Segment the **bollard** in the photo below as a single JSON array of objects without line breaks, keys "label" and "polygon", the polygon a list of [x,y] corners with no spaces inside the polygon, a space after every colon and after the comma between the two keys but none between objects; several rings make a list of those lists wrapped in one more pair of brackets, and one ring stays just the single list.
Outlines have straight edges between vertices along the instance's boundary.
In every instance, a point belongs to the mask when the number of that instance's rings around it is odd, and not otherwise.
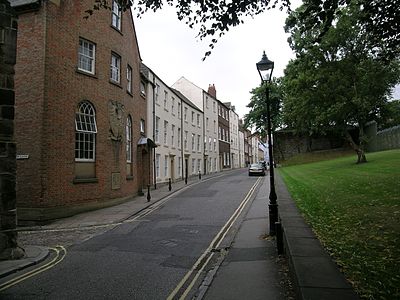
[{"label": "bollard", "polygon": [[186,172],[185,179],[185,184],[187,184],[187,178],[188,180],[187,175],[187,174]]},{"label": "bollard", "polygon": [[277,244],[277,248],[278,254],[282,254],[284,253],[283,242],[283,235],[282,226],[280,222],[275,222],[276,238]]},{"label": "bollard", "polygon": [[199,170],[198,172],[199,180],[201,180],[201,171]]},{"label": "bollard", "polygon": [[168,184],[168,188],[170,192],[172,188],[171,183],[171,178],[169,178]]},{"label": "bollard", "polygon": [[149,203],[151,199],[150,190],[150,186],[148,183],[147,188],[147,200]]}]

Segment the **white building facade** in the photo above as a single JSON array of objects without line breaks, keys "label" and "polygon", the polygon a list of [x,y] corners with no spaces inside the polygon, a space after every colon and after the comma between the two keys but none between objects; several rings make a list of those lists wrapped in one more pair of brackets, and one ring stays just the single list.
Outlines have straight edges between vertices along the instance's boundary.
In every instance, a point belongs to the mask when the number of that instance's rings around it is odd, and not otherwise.
[{"label": "white building facade", "polygon": [[203,148],[201,173],[208,174],[220,171],[219,165],[220,165],[219,161],[218,122],[217,100],[211,95],[182,76],[181,78],[174,83],[172,87],[180,92],[202,112],[202,121],[204,125],[202,128],[203,143],[202,141]]},{"label": "white building facade", "polygon": [[203,147],[203,114],[201,110],[175,90],[166,84],[149,68],[142,64],[142,74],[148,81],[146,92],[147,106],[147,121],[146,128],[148,133],[152,134],[152,138],[157,146],[154,151],[153,164],[153,182],[160,183],[167,183],[170,178],[172,182],[183,179],[187,176],[197,175],[198,171],[202,169]]}]

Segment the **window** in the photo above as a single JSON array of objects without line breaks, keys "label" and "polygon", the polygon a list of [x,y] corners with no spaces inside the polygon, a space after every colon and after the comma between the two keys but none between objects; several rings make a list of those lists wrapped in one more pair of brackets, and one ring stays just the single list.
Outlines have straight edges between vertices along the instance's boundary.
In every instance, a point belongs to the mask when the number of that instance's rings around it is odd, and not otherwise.
[{"label": "window", "polygon": [[214,133],[216,133],[216,122],[214,119],[213,123]]},{"label": "window", "polygon": [[141,134],[145,134],[145,120],[141,119],[140,122],[140,132]]},{"label": "window", "polygon": [[120,30],[121,30],[121,9],[118,3],[114,0],[113,0],[112,7],[112,26],[117,29]]},{"label": "window", "polygon": [[132,117],[128,116],[126,122],[126,159],[127,163],[131,163],[132,161],[132,123],[131,118]]},{"label": "window", "polygon": [[95,112],[93,106],[89,102],[86,101],[79,103],[75,116],[75,161],[95,161],[95,145],[97,129],[96,121],[95,116]]},{"label": "window", "polygon": [[120,56],[116,55],[117,54],[112,53],[111,58],[111,77],[110,79],[115,82],[120,83],[120,68],[121,60]]},{"label": "window", "polygon": [[168,177],[168,155],[165,155],[164,160],[164,177]]},{"label": "window", "polygon": [[178,119],[182,118],[181,117],[181,104],[182,103],[178,102]]},{"label": "window", "polygon": [[209,137],[209,151],[213,150],[212,149],[212,139],[213,138]]},{"label": "window", "polygon": [[195,167],[196,161],[193,157],[192,159],[192,174],[195,174],[195,169],[196,165]]},{"label": "window", "polygon": [[197,114],[197,126],[200,127],[200,114]]},{"label": "window", "polygon": [[172,97],[171,104],[171,112],[174,116],[175,114],[175,99],[176,98]]},{"label": "window", "polygon": [[206,121],[206,128],[207,132],[209,130],[208,126],[209,128],[209,119],[207,116]]},{"label": "window", "polygon": [[180,155],[178,158],[178,176],[180,176],[182,171],[182,163]]},{"label": "window", "polygon": [[221,139],[221,127],[219,127],[219,135],[218,136],[220,141]]},{"label": "window", "polygon": [[185,131],[184,134],[184,149],[187,150],[188,149],[187,144],[188,135],[188,131]]},{"label": "window", "polygon": [[216,103],[217,102],[213,101],[213,112],[216,113]]},{"label": "window", "polygon": [[[214,137],[214,150],[216,153],[216,139]],[[210,148],[210,150],[211,150],[211,149]]]},{"label": "window", "polygon": [[155,142],[159,142],[159,128],[160,118],[158,117],[156,117],[155,128]]},{"label": "window", "polygon": [[174,147],[175,145],[175,139],[174,141],[175,133],[175,125],[172,125],[171,132],[171,146]]},{"label": "window", "polygon": [[168,110],[167,102],[168,96],[168,92],[166,91],[164,91],[164,109],[167,110]]},{"label": "window", "polygon": [[156,154],[156,163],[155,161],[156,167],[156,177],[159,178],[160,176],[160,154]]},{"label": "window", "polygon": [[192,111],[191,117],[191,121],[193,125],[195,121],[195,112]]},{"label": "window", "polygon": [[210,107],[209,106],[209,99],[207,95],[206,97],[206,108]]},{"label": "window", "polygon": [[198,171],[201,172],[201,159],[198,159],[197,163]]},{"label": "window", "polygon": [[155,101],[156,104],[159,104],[159,93],[160,87],[157,83],[156,85],[156,88]]},{"label": "window", "polygon": [[181,130],[182,129],[178,128],[178,134],[177,132],[178,136],[178,148],[182,147],[181,146]]},{"label": "window", "polygon": [[200,145],[201,137],[199,134],[197,137],[197,151],[200,151]]},{"label": "window", "polygon": [[146,85],[142,80],[140,83],[140,92],[142,96],[146,96]]},{"label": "window", "polygon": [[79,54],[78,69],[82,71],[87,72],[91,74],[95,74],[95,44],[83,39],[79,39]]},{"label": "window", "polygon": [[188,108],[186,107],[184,107],[184,120],[187,121],[187,116]]},{"label": "window", "polygon": [[191,145],[192,147],[191,146],[192,151],[195,151],[195,134],[192,133]]},{"label": "window", "polygon": [[168,121],[164,121],[164,144],[167,144],[168,143],[167,139],[168,125]]},{"label": "window", "polygon": [[128,64],[127,69],[127,90],[130,94],[132,91],[132,69]]}]

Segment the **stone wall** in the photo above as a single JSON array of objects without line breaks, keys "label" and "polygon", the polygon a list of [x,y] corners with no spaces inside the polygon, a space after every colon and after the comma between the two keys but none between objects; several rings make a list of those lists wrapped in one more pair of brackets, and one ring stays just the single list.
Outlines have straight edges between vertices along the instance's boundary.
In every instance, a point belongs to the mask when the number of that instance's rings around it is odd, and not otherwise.
[{"label": "stone wall", "polygon": [[367,151],[370,152],[381,151],[400,148],[400,125],[385,129],[381,131],[377,131],[377,123],[374,121],[367,123],[365,131],[368,138]]},{"label": "stone wall", "polygon": [[295,134],[294,131],[283,130],[274,133],[274,157],[277,162],[284,160],[299,154],[308,152],[325,150],[341,148],[346,146],[345,141],[338,135],[330,134],[323,136],[324,135],[309,137]]}]

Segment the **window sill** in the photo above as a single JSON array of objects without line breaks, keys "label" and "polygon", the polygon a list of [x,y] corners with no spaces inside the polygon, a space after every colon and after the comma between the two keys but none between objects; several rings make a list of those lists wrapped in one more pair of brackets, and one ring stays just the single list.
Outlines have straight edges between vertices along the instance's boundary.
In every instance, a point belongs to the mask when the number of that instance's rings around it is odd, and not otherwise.
[{"label": "window sill", "polygon": [[110,83],[122,89],[123,88],[120,83],[117,82],[112,80],[111,78],[109,81],[109,83]]},{"label": "window sill", "polygon": [[123,34],[121,30],[111,24],[110,27],[116,31],[120,34],[121,34],[122,37],[123,35]]},{"label": "window sill", "polygon": [[127,175],[129,176],[126,176],[126,180],[129,181],[133,180],[135,178],[131,175]]},{"label": "window sill", "polygon": [[128,95],[130,95],[133,99],[133,95],[132,92],[131,92],[127,90],[128,91],[126,91]]},{"label": "window sill", "polygon": [[74,184],[93,183],[98,183],[98,179],[96,178],[74,178],[73,181]]},{"label": "window sill", "polygon": [[77,67],[76,72],[76,73],[87,76],[93,78],[98,79],[97,75],[95,74],[90,73],[79,69]]}]

